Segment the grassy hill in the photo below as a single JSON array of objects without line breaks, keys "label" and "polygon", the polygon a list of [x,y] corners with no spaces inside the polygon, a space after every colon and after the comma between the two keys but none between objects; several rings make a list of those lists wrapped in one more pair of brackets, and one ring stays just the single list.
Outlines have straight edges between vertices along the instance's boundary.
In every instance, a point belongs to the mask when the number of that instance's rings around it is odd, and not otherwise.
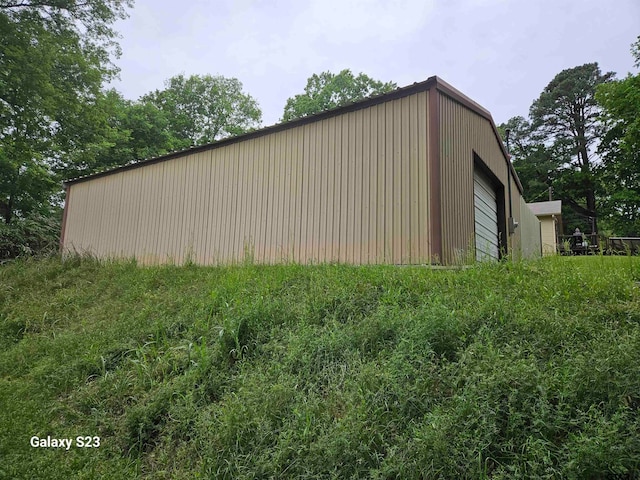
[{"label": "grassy hill", "polygon": [[[133,263],[101,263],[88,259],[22,261],[0,267],[0,478],[309,478],[637,478],[640,462],[640,257],[594,257],[590,258],[550,258],[532,262],[479,265],[465,270],[433,270],[419,267],[337,266],[138,267]],[[74,439],[70,450],[29,446],[33,436]],[[77,436],[100,436],[99,448],[83,448],[74,443]]]}]

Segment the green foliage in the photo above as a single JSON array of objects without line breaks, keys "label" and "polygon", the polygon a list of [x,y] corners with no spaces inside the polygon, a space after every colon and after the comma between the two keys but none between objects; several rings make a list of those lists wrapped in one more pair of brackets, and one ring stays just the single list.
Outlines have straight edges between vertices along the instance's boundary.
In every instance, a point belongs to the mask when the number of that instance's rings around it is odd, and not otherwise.
[{"label": "green foliage", "polygon": [[234,78],[206,75],[194,75],[187,77],[179,75],[167,80],[165,90],[157,90],[142,97],[140,101],[154,105],[167,117],[169,130],[173,137],[180,140],[188,140],[190,145],[200,145],[213,142],[222,138],[239,135],[255,129],[260,125],[262,114],[257,102],[254,98],[242,91],[242,83]]},{"label": "green foliage", "polygon": [[98,97],[95,120],[91,125],[92,133],[86,139],[86,143],[57,164],[57,171],[63,178],[68,179],[98,172],[188,148],[192,144],[188,138],[176,138],[171,131],[171,121],[166,113],[150,102],[125,100],[116,90],[108,90]]},{"label": "green foliage", "polygon": [[57,216],[33,216],[26,218],[20,218],[14,221],[10,224],[0,223],[0,261],[24,256],[39,255],[45,255],[57,252],[60,238],[60,222]]},{"label": "green foliage", "polygon": [[577,213],[585,217],[597,218],[596,193],[596,181],[593,170],[593,161],[590,157],[590,149],[597,143],[604,131],[604,127],[600,118],[601,110],[595,99],[596,87],[611,81],[614,72],[602,74],[596,62],[561,71],[546,87],[538,99],[533,102],[530,111],[533,128],[537,130],[546,145],[550,145],[561,154],[560,158],[568,160],[567,171],[562,177],[564,181],[563,189],[565,193],[561,199]]},{"label": "green foliage", "polygon": [[360,100],[368,97],[382,94],[397,88],[396,84],[392,82],[384,83],[373,79],[362,73],[354,76],[350,70],[346,69],[339,73],[323,72],[319,74],[313,74],[308,80],[303,94],[297,95],[288,99],[283,114],[282,121],[284,122],[307,116]]},{"label": "green foliage", "polygon": [[[577,227],[589,233],[597,224],[596,217],[609,215],[611,211],[603,200],[606,190],[624,195],[616,184],[603,175],[603,170],[592,158],[593,149],[603,138],[609,127],[601,118],[601,108],[596,101],[596,89],[606,89],[611,84],[613,72],[602,74],[597,64],[593,63],[565,70],[554,77],[530,108],[529,120],[519,117],[513,117],[506,123],[499,126],[503,136],[506,129],[510,129],[513,164],[523,185],[525,198],[530,202],[547,200],[550,187],[553,199],[561,199],[563,203],[563,224],[570,232]],[[610,228],[612,223],[605,221],[604,228]],[[621,224],[617,224],[615,230],[620,231]]]},{"label": "green foliage", "polygon": [[[640,376],[636,367],[640,351],[640,265],[638,257],[553,257],[531,262],[483,264],[463,270],[434,270],[418,267],[320,265],[316,266],[139,267],[133,262],[115,263],[77,257],[17,261],[0,267],[0,473],[7,478],[134,478],[633,478],[640,467]],[[100,435],[102,447],[89,451],[76,448],[63,452],[28,447],[30,436]]]},{"label": "green foliage", "polygon": [[0,36],[3,40],[3,48],[0,57],[0,164],[0,210],[6,224],[10,223],[14,215],[26,216],[33,212],[43,213],[50,209],[52,198],[59,189],[58,183],[52,177],[54,159],[63,157],[82,143],[102,82],[112,78],[116,71],[109,58],[118,54],[116,35],[111,26],[117,19],[125,17],[125,7],[131,6],[130,0],[90,0],[83,2],[35,1],[27,0],[19,2],[0,1]]},{"label": "green foliage", "polygon": [[498,126],[501,136],[506,139],[506,129],[510,131],[509,151],[513,160],[513,165],[523,186],[524,195],[527,202],[546,201],[549,192],[549,188],[556,183],[562,169],[563,159],[558,153],[543,143],[529,121],[519,116],[510,119],[505,123]]},{"label": "green foliage", "polygon": [[[602,140],[599,150],[603,157],[604,162],[600,172],[602,177],[603,207],[607,225],[620,235],[640,235],[640,163],[640,74],[633,75],[629,74],[626,78],[601,85],[597,88],[596,99],[604,110],[604,117],[609,125],[609,130]],[[631,49],[636,61],[636,66],[640,65],[640,36]]]}]

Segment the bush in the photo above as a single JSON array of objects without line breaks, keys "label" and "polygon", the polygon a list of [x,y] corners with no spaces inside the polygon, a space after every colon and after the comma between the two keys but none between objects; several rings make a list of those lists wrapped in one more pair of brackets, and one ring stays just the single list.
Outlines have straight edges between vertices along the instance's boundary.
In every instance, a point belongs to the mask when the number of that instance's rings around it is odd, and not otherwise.
[{"label": "bush", "polygon": [[39,255],[45,255],[57,251],[60,236],[61,224],[60,220],[55,216],[45,217],[40,215],[31,217],[14,219],[11,224],[0,223],[0,261],[26,256]]}]

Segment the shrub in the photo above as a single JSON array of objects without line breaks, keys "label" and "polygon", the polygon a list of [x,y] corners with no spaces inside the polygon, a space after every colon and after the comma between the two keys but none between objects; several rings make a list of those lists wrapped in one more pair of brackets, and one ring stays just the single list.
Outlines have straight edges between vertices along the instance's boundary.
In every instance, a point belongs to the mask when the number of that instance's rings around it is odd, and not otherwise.
[{"label": "shrub", "polygon": [[47,217],[38,215],[31,217],[14,219],[12,223],[8,224],[0,222],[0,261],[17,258],[17,257],[37,255],[45,255],[57,251],[59,241],[61,225],[57,216],[51,216]]}]

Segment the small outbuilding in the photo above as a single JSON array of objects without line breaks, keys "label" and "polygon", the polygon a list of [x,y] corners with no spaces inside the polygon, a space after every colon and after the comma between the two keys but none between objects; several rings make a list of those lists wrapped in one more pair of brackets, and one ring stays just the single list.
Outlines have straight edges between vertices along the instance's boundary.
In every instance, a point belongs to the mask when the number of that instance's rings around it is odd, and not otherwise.
[{"label": "small outbuilding", "polygon": [[558,239],[562,232],[562,213],[561,215],[562,203],[560,200],[543,202],[527,203],[528,207],[539,220],[541,224],[541,233],[542,251],[543,255],[555,254],[557,250]]},{"label": "small outbuilding", "polygon": [[65,182],[66,196],[61,242],[63,252],[86,252],[101,258],[134,258],[144,264],[191,261],[200,264],[223,264],[246,261],[261,263],[293,262],[304,263],[325,262],[407,264],[458,264],[487,259],[497,259],[509,254],[516,256],[540,256],[540,223],[523,201],[521,184],[510,162],[493,120],[488,111],[436,76],[423,82],[325,112],[220,141]]}]

